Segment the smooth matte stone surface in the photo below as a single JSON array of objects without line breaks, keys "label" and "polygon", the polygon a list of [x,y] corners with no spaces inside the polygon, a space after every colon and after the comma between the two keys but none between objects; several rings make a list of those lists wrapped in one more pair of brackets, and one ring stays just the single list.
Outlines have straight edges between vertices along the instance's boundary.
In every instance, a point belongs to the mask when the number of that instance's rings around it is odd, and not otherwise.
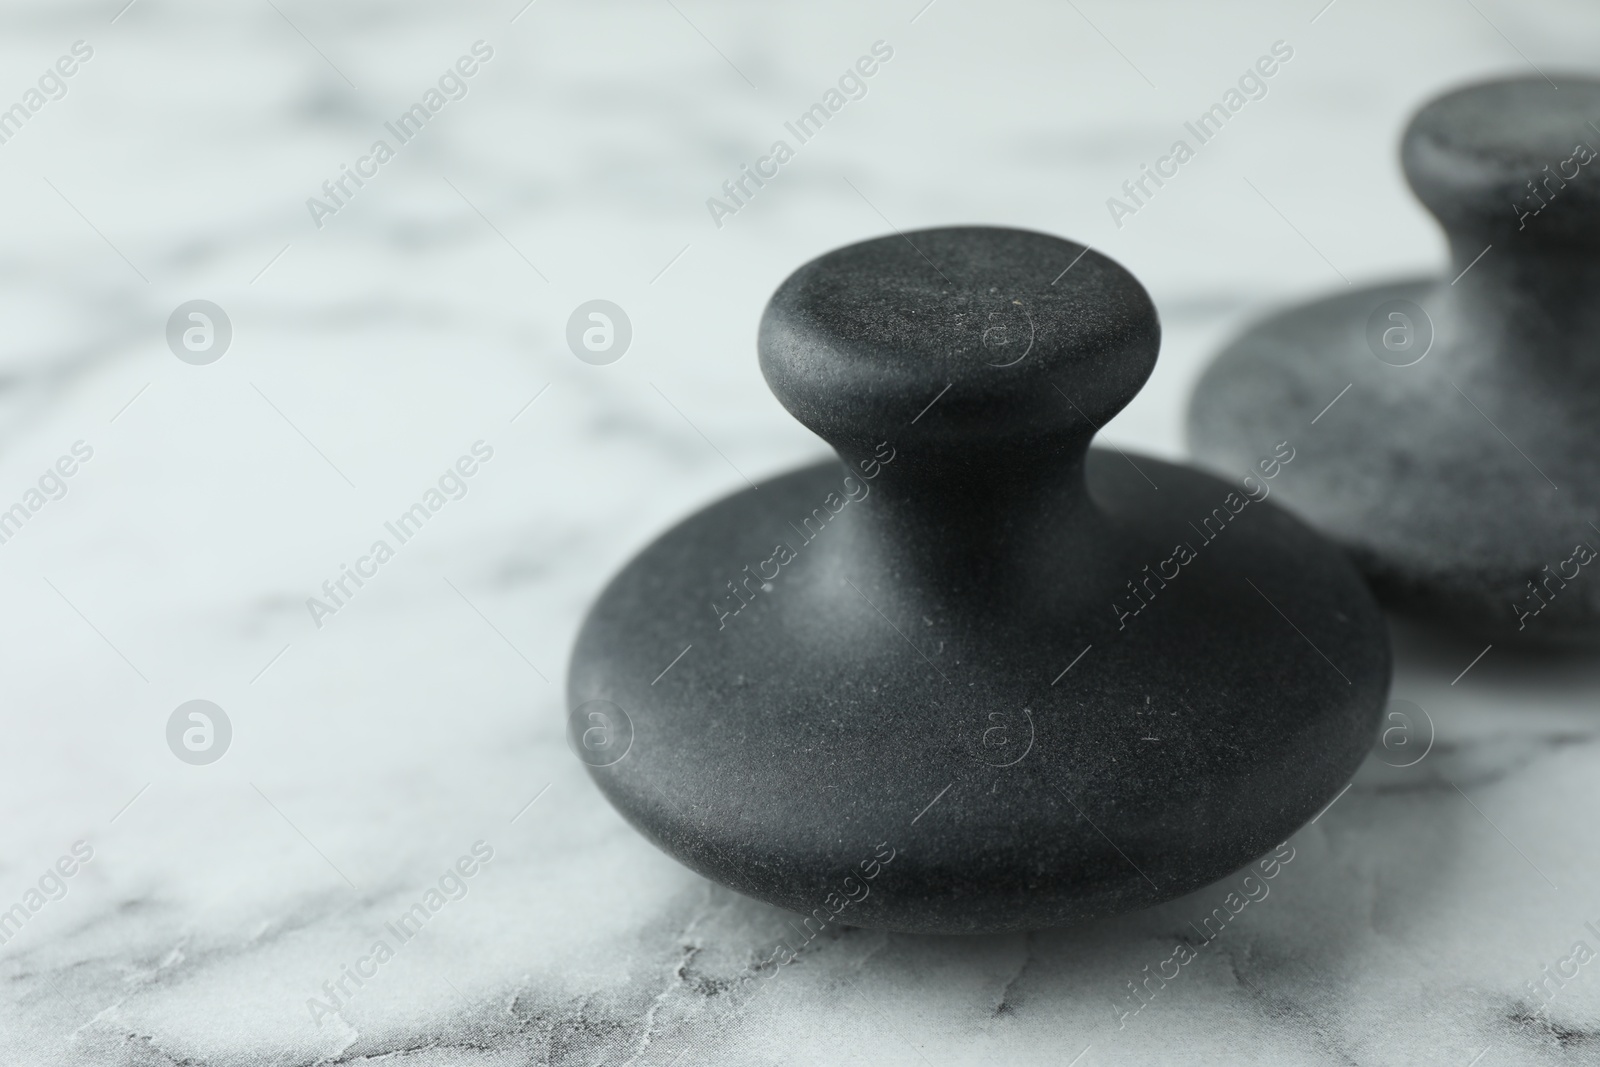
[{"label": "smooth matte stone surface", "polygon": [[611,803],[654,843],[706,876],[775,905],[852,925],[918,932],[985,932],[1060,926],[1173,898],[1240,869],[1292,834],[1337,794],[1371,745],[1391,672],[1385,622],[1359,576],[1337,550],[1274,504],[1269,494],[1298,464],[1296,440],[1279,441],[1228,481],[1152,459],[1087,448],[1096,426],[1130,399],[1153,367],[1160,330],[1144,289],[1116,263],[1069,241],[1021,231],[961,227],[878,239],[826,254],[793,274],[774,295],[760,330],[761,366],[780,401],[837,448],[844,462],[809,467],[730,497],[687,519],[640,554],[606,588],[581,630],[568,679],[576,746]]},{"label": "smooth matte stone surface", "polygon": [[1558,75],[1559,93],[1538,77],[1474,86],[1445,96],[1420,111],[1403,138],[1402,159],[1414,191],[1449,230],[1453,261],[1447,275],[1362,288],[1274,315],[1228,345],[1200,381],[1190,408],[1189,444],[1200,461],[1228,470],[1285,435],[1304,442],[1302,457],[1280,486],[1281,501],[1345,546],[1385,601],[1406,611],[1496,642],[1593,643],[1600,632],[1600,290],[1600,134],[1589,123],[1600,114],[1600,82]]}]

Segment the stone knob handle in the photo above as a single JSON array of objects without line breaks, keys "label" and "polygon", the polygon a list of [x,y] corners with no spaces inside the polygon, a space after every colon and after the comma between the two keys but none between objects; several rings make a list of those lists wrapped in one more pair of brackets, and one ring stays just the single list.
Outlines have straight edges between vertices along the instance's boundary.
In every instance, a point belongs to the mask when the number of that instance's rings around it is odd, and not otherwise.
[{"label": "stone knob handle", "polygon": [[1476,254],[1486,243],[1516,240],[1520,246],[1576,246],[1588,249],[1600,246],[1600,81],[1558,75],[1559,90],[1541,77],[1507,79],[1471,85],[1445,94],[1419,110],[1402,138],[1401,155],[1405,175],[1417,195],[1453,237]]},{"label": "stone knob handle", "polygon": [[921,483],[957,487],[1004,469],[1013,475],[1059,467],[1062,457],[1082,456],[1094,431],[1134,398],[1154,367],[1161,334],[1155,308],[1141,284],[1121,266],[1085,246],[1045,234],[1004,228],[968,226],[926,230],[870,240],[835,250],[808,263],[783,282],[768,304],[758,335],[761,368],[772,390],[791,414],[834,446],[848,462],[892,436],[900,475]]}]

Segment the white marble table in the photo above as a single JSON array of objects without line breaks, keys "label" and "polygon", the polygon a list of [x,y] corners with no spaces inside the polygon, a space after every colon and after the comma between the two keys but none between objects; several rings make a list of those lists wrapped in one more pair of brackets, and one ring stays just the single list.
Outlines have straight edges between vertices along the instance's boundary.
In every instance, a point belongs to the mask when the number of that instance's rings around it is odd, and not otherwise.
[{"label": "white marble table", "polygon": [[[0,13],[0,108],[21,100],[78,40],[93,50],[1,146],[0,509],[16,504],[77,441],[94,454],[0,546],[1,908],[24,907],[0,953],[0,1062],[11,1064],[1035,1063],[1428,1064],[1596,1063],[1600,1051],[1600,966],[1569,963],[1575,941],[1600,950],[1600,784],[1594,659],[1516,654],[1473,646],[1400,629],[1395,694],[1425,708],[1437,732],[1426,758],[1403,770],[1374,757],[1330,810],[1292,839],[1293,859],[1250,907],[1136,1015],[1124,995],[1230,888],[1224,883],[1152,911],[1074,931],[956,940],[831,931],[768,982],[751,965],[783,933],[785,915],[710,885],[648,846],[602,800],[564,746],[564,662],[584,606],[611,572],[664,526],[724,491],[823,454],[764,389],[752,345],[764,298],[787,271],[824,249],[888,229],[976,221],[1042,228],[1093,243],[1142,277],[1163,312],[1167,343],[1153,381],[1104,436],[1159,456],[1180,457],[1179,412],[1205,356],[1231,331],[1276,302],[1443,262],[1441,237],[1402,186],[1392,149],[1407,112],[1435,89],[1484,73],[1571,68],[1598,54],[1600,9],[1581,2],[1243,3],[792,4],[781,10],[713,2],[366,4],[98,0]],[[1278,39],[1294,48],[1268,89],[1119,229],[1104,202]],[[715,226],[705,202],[881,39],[894,56],[738,213]],[[306,605],[479,440],[494,457],[319,628]],[[359,164],[384,130],[480,39],[494,52],[392,160]],[[620,363],[590,367],[566,349],[567,314],[597,296],[625,307],[636,335]],[[223,358],[203,367],[175,359],[162,333],[174,307],[200,297],[225,308],[234,336]],[[175,707],[213,700],[233,725],[227,755],[206,766],[179,761],[164,736]],[[409,940],[385,932],[478,842],[481,855]],[[318,228],[306,203],[344,163],[370,174]],[[329,1017],[307,1007],[349,964],[370,975]],[[1577,970],[1547,1005],[1530,989],[1545,967]]]}]

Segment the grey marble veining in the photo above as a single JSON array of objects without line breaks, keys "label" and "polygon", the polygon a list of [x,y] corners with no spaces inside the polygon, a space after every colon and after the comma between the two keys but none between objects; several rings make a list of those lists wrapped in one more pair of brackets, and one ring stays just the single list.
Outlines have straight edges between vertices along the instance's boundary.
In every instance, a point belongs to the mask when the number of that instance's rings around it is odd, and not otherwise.
[{"label": "grey marble veining", "polygon": [[[1227,881],[1155,910],[1076,930],[951,941],[830,928],[769,977],[754,965],[794,931],[790,916],[713,887],[652,849],[605,804],[564,746],[563,670],[580,616],[601,583],[657,531],[717,495],[823,454],[765,390],[752,346],[763,301],[784,274],[819,251],[889,229],[974,221],[1040,228],[1094,244],[1148,284],[1167,328],[1156,377],[1104,437],[1176,458],[1183,398],[1216,343],[1277,300],[1438,267],[1444,249],[1401,182],[1392,151],[1405,114],[1438,86],[1491,72],[1584,65],[1595,53],[1600,13],[1582,3],[1258,4],[901,5],[756,8],[710,3],[259,5],[117,0],[11,11],[0,17],[0,104],[10,106],[78,39],[96,54],[0,151],[7,222],[0,246],[0,508],[16,503],[79,440],[94,454],[0,549],[1,909],[49,889],[0,951],[0,1060],[20,1064],[982,1063],[1479,1064],[1592,1062],[1600,1052],[1600,964],[1576,962],[1575,943],[1600,947],[1600,839],[1594,827],[1600,668],[1586,659],[1489,651],[1398,628],[1396,692],[1431,720],[1374,753],[1347,793],[1295,838],[1266,895],[1232,912]],[[1270,89],[1119,230],[1104,201],[1278,39],[1297,50]],[[878,39],[896,50],[872,85],[719,230],[704,203]],[[469,87],[319,230],[304,203],[479,39],[496,50]],[[319,629],[305,604],[480,439],[494,458]],[[216,301],[233,320],[233,347],[209,367],[179,363],[162,339],[168,314],[195,297]],[[565,348],[567,314],[596,296],[626,308],[636,336],[620,363],[588,367]],[[180,763],[164,739],[174,707],[201,697],[227,710],[234,740],[214,765]],[[349,965],[372,972],[320,1026],[309,1003]],[[479,842],[494,855],[444,893],[440,878]],[[430,918],[406,941],[387,929],[420,901]],[[79,840],[93,857],[47,879]],[[1197,930],[1220,907],[1229,920],[1210,941]]]}]

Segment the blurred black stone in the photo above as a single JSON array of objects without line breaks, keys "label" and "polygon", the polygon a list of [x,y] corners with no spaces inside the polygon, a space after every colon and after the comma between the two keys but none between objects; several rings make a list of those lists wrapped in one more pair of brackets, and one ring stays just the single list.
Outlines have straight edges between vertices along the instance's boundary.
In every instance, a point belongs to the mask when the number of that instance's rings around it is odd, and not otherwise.
[{"label": "blurred black stone", "polygon": [[1199,460],[1226,470],[1287,435],[1304,442],[1303,457],[1280,487],[1283,503],[1344,545],[1385,602],[1423,619],[1495,642],[1590,643],[1600,639],[1600,366],[1600,81],[1556,74],[1559,91],[1540,77],[1484,83],[1453,92],[1424,107],[1403,137],[1401,157],[1411,187],[1448,230],[1452,259],[1448,274],[1349,291],[1272,316],[1229,345],[1201,380],[1191,403],[1188,439]]}]

